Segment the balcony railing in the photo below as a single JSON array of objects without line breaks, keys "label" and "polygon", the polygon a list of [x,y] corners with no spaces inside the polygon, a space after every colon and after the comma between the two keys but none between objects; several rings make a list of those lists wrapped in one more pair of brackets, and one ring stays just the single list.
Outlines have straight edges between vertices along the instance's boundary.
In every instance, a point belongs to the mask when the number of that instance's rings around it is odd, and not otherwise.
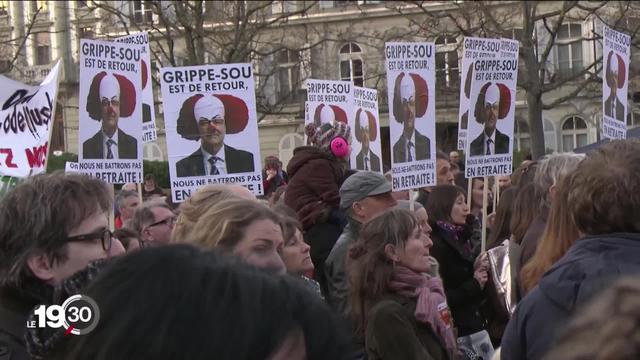
[{"label": "balcony railing", "polygon": [[55,65],[55,62],[50,64],[31,66],[23,71],[22,81],[29,84],[39,84],[44,80],[51,70]]}]

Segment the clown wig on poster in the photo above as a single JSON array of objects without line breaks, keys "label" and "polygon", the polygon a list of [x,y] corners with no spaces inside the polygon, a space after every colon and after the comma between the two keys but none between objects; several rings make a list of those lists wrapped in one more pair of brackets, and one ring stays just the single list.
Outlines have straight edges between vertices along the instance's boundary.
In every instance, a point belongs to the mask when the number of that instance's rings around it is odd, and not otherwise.
[{"label": "clown wig on poster", "polygon": [[121,75],[103,72],[97,74],[92,81],[87,99],[86,108],[90,118],[101,122],[101,129],[93,136],[83,143],[83,159],[137,159],[137,139],[127,134],[117,126],[121,118],[128,118],[134,113],[136,102],[136,92],[133,83]]},{"label": "clown wig on poster", "polygon": [[393,159],[395,163],[411,162],[417,160],[429,160],[431,148],[429,138],[419,132],[416,128],[416,120],[423,119],[428,107],[428,87],[426,82],[420,75],[413,73],[406,74],[405,72],[399,74],[395,81],[393,100],[393,115],[396,121],[403,125],[403,133],[393,147]]},{"label": "clown wig on poster", "polygon": [[224,143],[226,134],[236,134],[241,132],[246,128],[249,117],[248,107],[242,99],[231,95],[211,94],[197,94],[187,99],[182,105],[177,122],[177,133],[185,139],[193,141],[199,141],[200,147],[192,154],[176,162],[176,172],[178,177],[233,174],[239,173],[254,172],[254,159],[252,153],[234,148]]},{"label": "clown wig on poster", "polygon": [[500,132],[496,127],[497,121],[505,118],[509,114],[511,103],[511,94],[509,89],[505,84],[488,82],[481,87],[475,106],[474,113],[476,121],[484,126],[482,132],[470,143],[470,156],[484,156],[498,154],[508,154],[510,147],[510,140],[508,136]]}]

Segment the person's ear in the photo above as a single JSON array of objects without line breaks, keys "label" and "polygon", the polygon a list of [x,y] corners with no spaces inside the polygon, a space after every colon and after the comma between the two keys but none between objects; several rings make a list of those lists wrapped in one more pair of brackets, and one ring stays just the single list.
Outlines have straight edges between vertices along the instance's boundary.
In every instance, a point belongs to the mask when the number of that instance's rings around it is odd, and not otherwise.
[{"label": "person's ear", "polygon": [[557,188],[558,187],[554,184],[552,185],[551,185],[548,191],[548,195],[549,203],[553,202],[554,199],[556,194]]},{"label": "person's ear", "polygon": [[146,242],[147,241],[152,241],[153,239],[153,237],[149,229],[150,228],[145,228],[142,232],[142,240]]},{"label": "person's ear", "polygon": [[27,265],[35,277],[47,283],[51,282],[54,278],[54,270],[52,264],[49,260],[47,255],[43,253],[40,254],[32,255],[27,258]]},{"label": "person's ear", "polygon": [[391,244],[386,244],[384,248],[384,251],[387,258],[394,262],[395,262],[399,261],[399,255],[395,246]]},{"label": "person's ear", "polygon": [[363,217],[363,207],[360,201],[355,201],[352,205],[352,212],[359,217]]}]

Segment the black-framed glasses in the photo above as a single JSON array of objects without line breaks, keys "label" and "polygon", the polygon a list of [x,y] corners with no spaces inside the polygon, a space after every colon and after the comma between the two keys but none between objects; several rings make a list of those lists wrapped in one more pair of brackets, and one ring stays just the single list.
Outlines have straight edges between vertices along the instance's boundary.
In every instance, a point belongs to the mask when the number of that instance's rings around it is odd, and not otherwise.
[{"label": "black-framed glasses", "polygon": [[171,226],[175,224],[177,219],[177,217],[175,216],[173,216],[166,219],[158,221],[147,226],[147,227],[151,227],[159,225],[164,225]]},{"label": "black-framed glasses", "polygon": [[85,234],[69,237],[67,238],[67,242],[79,242],[92,241],[100,238],[102,245],[103,249],[108,252],[111,248],[112,244],[112,241],[114,237],[112,232],[108,228],[103,230],[97,231],[93,233]]}]

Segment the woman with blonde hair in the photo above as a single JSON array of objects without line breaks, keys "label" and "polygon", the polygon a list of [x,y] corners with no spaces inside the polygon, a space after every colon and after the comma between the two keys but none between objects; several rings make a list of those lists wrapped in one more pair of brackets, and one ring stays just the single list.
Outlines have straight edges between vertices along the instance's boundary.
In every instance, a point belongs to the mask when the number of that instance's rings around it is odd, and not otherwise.
[{"label": "woman with blonde hair", "polygon": [[228,199],[238,197],[250,199],[254,196],[247,190],[239,186],[219,184],[210,184],[200,188],[196,191],[184,202],[179,207],[179,215],[174,226],[172,233],[172,242],[188,238],[196,222],[203,216],[205,212],[218,202]]},{"label": "woman with blonde hair", "polygon": [[529,262],[524,265],[520,274],[520,279],[521,289],[523,297],[535,287],[544,273],[557,261],[561,258],[576,241],[579,237],[579,232],[570,215],[568,208],[569,203],[568,199],[570,176],[564,176],[560,181],[555,193],[555,198],[553,199],[548,221],[545,227],[543,235],[534,255]]},{"label": "woman with blonde hair", "polygon": [[348,262],[352,315],[356,328],[356,336],[365,338],[365,348],[369,359],[453,359],[456,353],[456,341],[452,331],[451,322],[441,280],[429,274],[432,265],[429,259],[429,250],[432,244],[429,234],[431,230],[427,223],[423,227],[410,211],[402,209],[393,209],[379,215],[363,226],[358,240],[350,250]]},{"label": "woman with blonde hair", "polygon": [[187,242],[207,248],[212,248],[221,252],[236,255],[251,265],[281,273],[285,273],[286,269],[280,256],[284,244],[282,231],[279,216],[267,206],[256,201],[238,198],[232,198],[214,203],[195,223],[188,237],[176,238],[177,242]]}]

